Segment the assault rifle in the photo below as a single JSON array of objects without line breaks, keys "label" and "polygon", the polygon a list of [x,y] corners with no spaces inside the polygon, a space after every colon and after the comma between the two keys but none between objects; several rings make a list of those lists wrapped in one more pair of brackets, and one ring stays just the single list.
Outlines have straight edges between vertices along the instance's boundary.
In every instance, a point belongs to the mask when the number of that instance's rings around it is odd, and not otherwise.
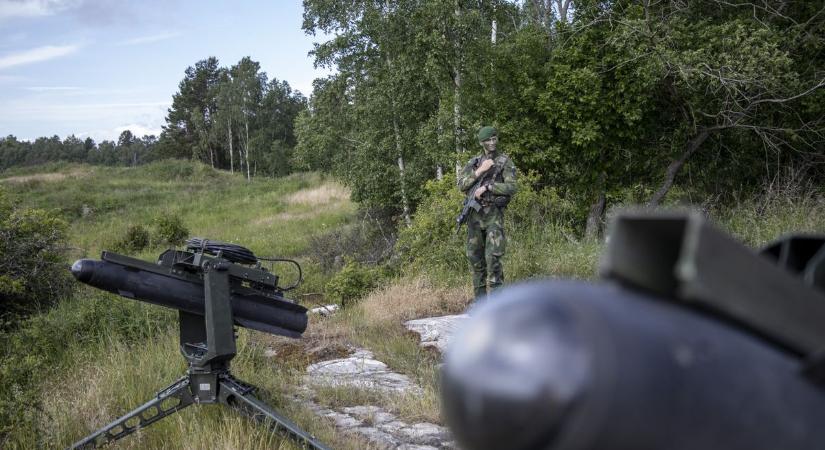
[{"label": "assault rifle", "polygon": [[482,206],[475,197],[475,191],[481,187],[490,184],[501,171],[502,167],[498,164],[495,164],[492,168],[479,177],[469,190],[464,200],[462,210],[456,220],[456,234],[460,231],[461,225],[466,222],[471,209],[477,212],[481,210]]},{"label": "assault rifle", "polygon": [[601,283],[553,280],[526,283],[499,290],[478,306],[450,343],[442,370],[442,402],[445,418],[463,449],[641,450],[759,450],[824,448],[825,432],[825,236],[791,235],[755,253],[712,226],[700,214],[628,214],[615,219],[601,267]]},{"label": "assault rifle", "polygon": [[[306,308],[284,298],[284,292],[297,286],[301,279],[300,265],[293,260],[258,258],[244,247],[196,238],[188,240],[186,250],[168,250],[161,254],[156,264],[109,252],[103,252],[100,261],[84,259],[75,262],[71,270],[76,279],[91,286],[130,298],[179,310],[180,350],[188,365],[187,374],[159,392],[145,404],[119,418],[73,445],[71,449],[90,449],[122,438],[193,404],[221,403],[287,434],[291,437],[312,448],[326,450],[324,445],[254,396],[255,387],[235,378],[230,371],[230,361],[236,354],[235,325],[282,336],[300,337],[307,325]],[[290,262],[297,266],[298,280],[292,286],[280,287],[278,276],[262,266],[262,261]]]}]

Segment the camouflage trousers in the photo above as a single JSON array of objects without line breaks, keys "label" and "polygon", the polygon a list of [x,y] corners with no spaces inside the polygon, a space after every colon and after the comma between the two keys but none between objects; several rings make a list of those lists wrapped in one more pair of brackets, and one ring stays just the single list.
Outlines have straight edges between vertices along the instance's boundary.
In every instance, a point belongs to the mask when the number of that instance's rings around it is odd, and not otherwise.
[{"label": "camouflage trousers", "polygon": [[503,213],[501,209],[493,206],[483,208],[480,212],[471,211],[467,221],[468,232],[466,246],[466,254],[473,271],[473,283],[474,295],[477,300],[487,294],[487,287],[491,291],[501,286],[504,280],[503,270],[501,260],[504,255],[506,243],[503,227]]}]

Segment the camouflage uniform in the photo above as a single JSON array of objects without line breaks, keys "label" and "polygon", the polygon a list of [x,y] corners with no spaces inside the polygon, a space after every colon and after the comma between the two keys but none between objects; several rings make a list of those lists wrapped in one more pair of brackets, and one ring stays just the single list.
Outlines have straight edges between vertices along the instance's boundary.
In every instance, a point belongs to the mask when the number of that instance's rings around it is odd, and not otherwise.
[{"label": "camouflage uniform", "polygon": [[[490,155],[482,154],[471,159],[464,167],[458,177],[458,188],[467,195],[477,179],[474,172],[485,159],[493,159],[496,164],[487,171],[498,171],[498,173],[489,185],[489,192],[483,193],[480,202],[483,207],[480,211],[471,210],[466,222],[468,230],[466,253],[473,271],[473,285],[475,298],[479,298],[487,295],[487,285],[491,291],[503,285],[504,276],[501,261],[505,251],[506,243],[504,232],[503,207],[495,205],[496,200],[505,200],[516,192],[516,169],[511,160],[498,151]],[[490,174],[484,172],[481,177]]]}]

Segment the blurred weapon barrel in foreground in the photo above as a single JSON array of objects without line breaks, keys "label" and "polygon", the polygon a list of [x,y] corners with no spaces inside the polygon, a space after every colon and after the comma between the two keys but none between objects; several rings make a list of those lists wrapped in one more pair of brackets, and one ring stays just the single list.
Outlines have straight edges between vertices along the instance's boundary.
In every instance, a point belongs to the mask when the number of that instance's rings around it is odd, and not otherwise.
[{"label": "blurred weapon barrel in foreground", "polygon": [[[86,259],[77,260],[72,267],[72,272],[77,280],[94,287],[126,297],[203,316],[204,312],[204,279],[201,266],[203,261],[199,253],[169,250],[160,255],[157,264],[109,252],[102,252],[101,261]],[[285,299],[278,287],[278,277],[266,271],[233,264],[228,266],[231,295],[230,300],[235,325],[273,334],[299,338],[307,326],[306,308]]]},{"label": "blurred weapon barrel in foreground", "polygon": [[600,271],[607,282],[544,281],[510,287],[495,294],[471,313],[471,318],[453,339],[442,370],[442,402],[446,419],[464,449],[591,449],[595,450],[712,449],[808,449],[825,447],[825,358],[825,294],[825,237],[796,236],[778,242],[757,255],[707,224],[700,215],[626,215],[615,220]]}]

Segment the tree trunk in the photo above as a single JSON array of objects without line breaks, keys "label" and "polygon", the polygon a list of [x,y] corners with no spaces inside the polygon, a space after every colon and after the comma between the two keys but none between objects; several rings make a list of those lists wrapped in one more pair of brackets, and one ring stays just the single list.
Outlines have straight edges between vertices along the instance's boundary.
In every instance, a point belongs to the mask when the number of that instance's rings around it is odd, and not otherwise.
[{"label": "tree trunk", "polygon": [[230,158],[230,169],[232,174],[234,174],[234,155],[233,148],[232,125],[231,116],[228,120],[228,139]]},{"label": "tree trunk", "polygon": [[398,160],[398,164],[400,176],[401,184],[401,192],[402,200],[403,216],[405,223],[408,228],[411,226],[411,222],[408,201],[405,188],[405,170],[403,156],[399,155]]},{"label": "tree trunk", "polygon": [[[458,155],[461,155],[465,151],[462,145],[461,118],[460,98],[461,78],[460,74],[457,70],[455,74],[454,93],[454,126],[455,146],[455,150]],[[462,166],[462,162],[460,159],[456,161],[456,174],[460,173]]]},{"label": "tree trunk", "polygon": [[393,117],[393,124],[394,134],[399,172],[400,190],[402,202],[403,216],[406,226],[410,227],[411,223],[408,200],[406,193],[405,182],[405,169],[402,151],[402,145],[400,132],[397,119],[395,101],[392,99]]},{"label": "tree trunk", "polygon": [[[453,100],[455,147],[456,154],[460,155],[465,152],[462,144],[461,118],[460,93],[462,84],[461,67],[461,48],[459,42],[455,42],[455,50],[453,66],[454,96]],[[454,4],[455,8],[454,10],[455,14],[456,22],[459,22],[462,14],[459,2],[456,0]],[[458,175],[462,168],[462,162],[460,158],[456,162],[455,170]]]},{"label": "tree trunk", "polygon": [[660,187],[651,198],[648,204],[649,207],[657,207],[667,194],[673,183],[677,174],[687,161],[709,136],[710,130],[703,129],[689,141],[687,148],[681,157],[671,162],[666,171],[664,181]]},{"label": "tree trunk", "polygon": [[559,14],[559,20],[565,23],[569,22],[568,21],[568,13],[571,0],[556,0],[557,9]]},{"label": "tree trunk", "polygon": [[[444,128],[442,122],[442,114],[441,116],[442,104],[440,98],[436,115],[437,129],[437,141],[438,153],[440,154],[443,148],[444,141],[443,138],[444,132]],[[443,177],[443,167],[440,161],[439,163],[438,161],[436,169],[436,175],[438,180],[441,180]]]},{"label": "tree trunk", "polygon": [[248,120],[245,123],[245,155],[246,164],[247,180],[250,181],[251,177],[249,161],[249,133]]},{"label": "tree trunk", "polygon": [[602,217],[604,213],[606,202],[604,183],[605,183],[606,174],[604,172],[600,174],[598,184],[598,196],[596,201],[592,204],[586,221],[585,238],[589,240],[594,240],[598,238],[601,233]]}]

